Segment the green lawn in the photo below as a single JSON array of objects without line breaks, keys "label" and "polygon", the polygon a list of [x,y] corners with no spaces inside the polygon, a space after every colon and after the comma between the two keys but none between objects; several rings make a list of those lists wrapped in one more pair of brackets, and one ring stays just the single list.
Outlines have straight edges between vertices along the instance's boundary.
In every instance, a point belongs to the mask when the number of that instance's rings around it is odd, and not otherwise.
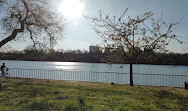
[{"label": "green lawn", "polygon": [[64,81],[52,80],[26,79],[14,78],[1,78],[2,86],[0,93],[0,111],[28,111],[32,110],[40,111],[44,110],[45,111],[51,110],[72,111],[85,111],[89,110],[96,111],[124,111],[145,110],[143,111],[150,110],[161,110],[188,111],[188,90],[181,89],[168,87],[160,87],[138,86],[130,87],[129,85],[104,83],[77,82]]}]

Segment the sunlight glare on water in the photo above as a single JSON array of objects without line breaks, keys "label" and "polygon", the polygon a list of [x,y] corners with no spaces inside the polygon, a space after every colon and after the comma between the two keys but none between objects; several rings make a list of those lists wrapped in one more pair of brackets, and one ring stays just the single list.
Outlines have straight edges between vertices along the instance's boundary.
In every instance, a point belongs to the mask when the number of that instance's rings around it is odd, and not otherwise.
[{"label": "sunlight glare on water", "polygon": [[64,70],[74,70],[79,69],[79,65],[82,63],[70,62],[51,62],[51,66],[57,69]]}]

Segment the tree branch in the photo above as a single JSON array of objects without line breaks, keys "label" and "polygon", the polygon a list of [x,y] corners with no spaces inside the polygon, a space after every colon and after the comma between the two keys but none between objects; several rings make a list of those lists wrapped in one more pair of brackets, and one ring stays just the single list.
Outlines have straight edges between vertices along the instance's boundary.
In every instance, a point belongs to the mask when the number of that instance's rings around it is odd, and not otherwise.
[{"label": "tree branch", "polygon": [[25,20],[22,20],[21,23],[21,28],[19,29],[15,29],[10,36],[6,38],[0,42],[0,47],[1,47],[5,44],[14,39],[15,39],[16,35],[21,32],[24,32],[24,24]]}]

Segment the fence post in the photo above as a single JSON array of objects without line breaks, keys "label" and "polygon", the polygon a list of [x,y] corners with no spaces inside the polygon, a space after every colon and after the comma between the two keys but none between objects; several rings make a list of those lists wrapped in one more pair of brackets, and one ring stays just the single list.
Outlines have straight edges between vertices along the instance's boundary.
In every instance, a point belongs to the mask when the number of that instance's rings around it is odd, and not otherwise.
[{"label": "fence post", "polygon": [[1,75],[0,77],[0,91],[1,89]]},{"label": "fence post", "polygon": [[188,90],[188,82],[184,82],[185,86],[185,90]]}]

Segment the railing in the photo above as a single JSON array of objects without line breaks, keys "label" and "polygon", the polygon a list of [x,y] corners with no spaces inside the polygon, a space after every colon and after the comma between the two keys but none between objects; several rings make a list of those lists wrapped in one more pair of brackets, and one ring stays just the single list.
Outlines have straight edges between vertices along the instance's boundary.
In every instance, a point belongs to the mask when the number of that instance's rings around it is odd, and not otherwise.
[{"label": "railing", "polygon": [[188,75],[175,75],[159,74],[148,74],[134,73],[134,82],[139,85],[144,85],[159,86],[164,86],[179,87],[184,87],[184,82],[187,82],[188,80]]},{"label": "railing", "polygon": [[[46,79],[65,80],[79,81],[98,82],[104,82],[109,83],[111,82],[123,84],[129,84],[129,73],[108,72],[102,72],[84,71],[80,71],[62,70],[54,70],[36,69],[30,69],[14,68],[10,68],[9,70],[9,74],[11,77],[30,78]],[[187,82],[188,80],[188,75],[174,75],[156,74],[148,74],[134,73],[133,76],[134,80],[134,84],[141,85],[163,86],[182,87],[184,87],[184,82]]]}]

